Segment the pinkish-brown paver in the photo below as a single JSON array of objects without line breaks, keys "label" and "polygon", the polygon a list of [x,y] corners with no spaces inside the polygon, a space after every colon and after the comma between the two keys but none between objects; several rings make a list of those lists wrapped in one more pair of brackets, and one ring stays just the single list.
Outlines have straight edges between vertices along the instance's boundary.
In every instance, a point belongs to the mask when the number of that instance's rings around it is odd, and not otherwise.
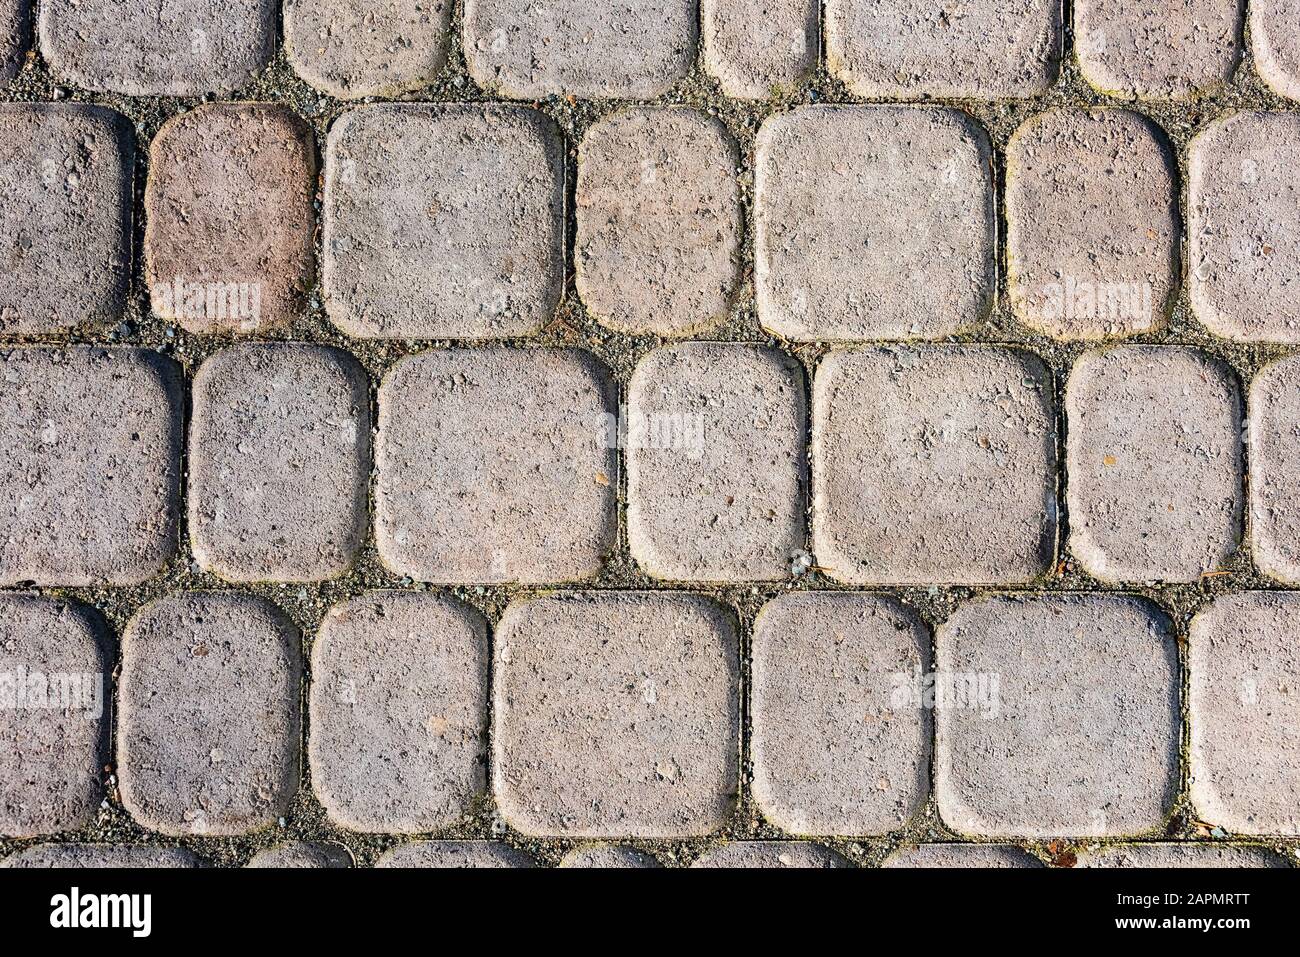
[{"label": "pinkish-brown paver", "polygon": [[1279,868],[1285,866],[1276,856],[1263,847],[1228,845],[1205,842],[1187,843],[1159,842],[1155,843],[1117,845],[1091,850],[1085,850],[1078,854],[1077,867],[1087,868]]},{"label": "pinkish-brown paver", "polygon": [[695,868],[717,869],[757,869],[780,868],[809,869],[839,869],[853,866],[848,860],[834,851],[816,844],[798,841],[738,841],[724,844],[701,855],[691,866]]},{"label": "pinkish-brown paver", "polygon": [[151,830],[174,836],[240,835],[268,827],[285,814],[298,787],[301,665],[301,635],[283,612],[265,600],[231,593],[178,593],[147,605],[130,621],[123,640],[117,739],[117,759],[121,800],[134,819]]},{"label": "pinkish-brown paver", "polygon": [[977,869],[1038,868],[1045,866],[1039,860],[1020,848],[1009,845],[983,844],[927,844],[901,848],[890,855],[880,866],[892,869],[942,869],[946,868]]},{"label": "pinkish-brown paver", "polygon": [[625,441],[628,472],[628,537],[632,555],[646,572],[660,579],[700,581],[779,580],[790,576],[792,554],[805,546],[806,467],[805,463],[807,398],[802,370],[792,359],[775,350],[739,344],[691,343],[654,350],[639,363],[630,382]]},{"label": "pinkish-brown paver", "polygon": [[1007,199],[1009,292],[1016,315],[1032,328],[1060,338],[1093,339],[1152,331],[1164,324],[1177,290],[1179,219],[1174,159],[1163,135],[1147,120],[1131,111],[1058,109],[1034,116],[1016,131],[1008,148]]},{"label": "pinkish-brown paver", "polygon": [[478,612],[451,600],[423,594],[377,592],[337,606],[328,613],[313,648],[309,752],[314,790],[334,823],[353,831],[411,834],[428,833],[454,823],[486,788],[486,740],[489,650],[486,623]]},{"label": "pinkish-brown paver", "polygon": [[519,99],[538,99],[557,94],[600,99],[616,98],[649,99],[667,92],[690,71],[696,54],[698,0],[640,0],[613,4],[606,0],[568,0],[560,4],[518,0],[465,0],[463,43],[469,73],[483,87],[502,96]]},{"label": "pinkish-brown paver", "polygon": [[455,869],[494,868],[531,868],[537,865],[529,855],[506,844],[487,841],[427,841],[400,845],[380,856],[375,866],[381,868],[413,869],[418,868]]},{"label": "pinkish-brown paver", "polygon": [[0,862],[0,868],[52,868],[81,870],[92,869],[195,868],[203,865],[189,851],[179,848],[121,844],[41,844],[33,845]]},{"label": "pinkish-brown paver", "polygon": [[529,334],[548,321],[561,297],[564,268],[564,155],[554,123],[535,110],[507,106],[379,104],[352,109],[333,124],[328,138],[323,219],[323,278],[325,305],[332,321],[348,335],[364,338],[491,338]]},{"label": "pinkish-brown paver", "polygon": [[1221,597],[1192,620],[1189,637],[1190,797],[1199,819],[1235,834],[1300,836],[1300,807],[1294,799],[1300,788],[1300,653],[1295,637],[1300,627],[1300,595],[1259,591]]},{"label": "pinkish-brown paver", "polygon": [[283,106],[259,104],[209,104],[168,121],[156,135],[150,149],[150,170],[145,197],[145,270],[153,312],[194,332],[255,332],[286,325],[307,311],[306,294],[314,275],[313,231],[316,166],[313,133],[303,120]]},{"label": "pinkish-brown paver", "polygon": [[493,788],[502,815],[514,827],[527,835],[599,838],[667,838],[705,835],[723,826],[737,796],[739,755],[738,644],[732,621],[722,607],[706,599],[676,594],[626,592],[569,594],[515,603],[506,611],[495,633],[494,679]]},{"label": "pinkish-brown paver", "polygon": [[315,87],[343,99],[395,96],[430,85],[444,68],[449,50],[452,0],[392,0],[377,4],[368,0],[285,0],[283,11],[286,53],[296,72]]},{"label": "pinkish-brown paver", "polygon": [[1256,374],[1249,394],[1250,503],[1250,530],[1255,563],[1265,573],[1287,584],[1300,584],[1300,474],[1294,466],[1300,459],[1300,358],[1289,357],[1270,364]]},{"label": "pinkish-brown paver", "polygon": [[1028,582],[1051,562],[1055,524],[1055,438],[1049,374],[1040,360],[1028,353],[991,346],[904,346],[830,353],[818,366],[813,391],[813,552],[821,568],[834,579],[855,584],[976,584]]},{"label": "pinkish-brown paver", "polygon": [[763,327],[785,338],[799,340],[844,339],[941,338],[979,323],[990,309],[994,288],[994,207],[990,146],[986,135],[971,117],[951,109],[901,106],[810,106],[774,116],[765,122],[757,137],[755,186],[757,307]]},{"label": "pinkish-brown paver", "polygon": [[704,68],[717,79],[725,95],[744,99],[766,99],[801,82],[816,66],[819,41],[819,5],[817,0],[701,0],[702,47]]},{"label": "pinkish-brown paver", "polygon": [[189,530],[196,559],[206,569],[232,581],[307,581],[336,577],[349,569],[367,531],[370,425],[368,385],[364,371],[350,355],[328,347],[293,344],[252,344],[225,348],[203,362],[194,378],[189,444]]},{"label": "pinkish-brown paver", "polygon": [[754,626],[751,712],[754,798],[767,820],[783,830],[798,835],[861,835],[885,833],[905,826],[928,796],[932,725],[924,697],[924,676],[930,672],[929,634],[915,616],[888,599],[857,595],[801,593],[782,596],[763,608]]},{"label": "pinkish-brown paver", "polygon": [[83,324],[106,324],[117,320],[125,310],[131,254],[132,180],[135,152],[132,130],[125,118],[106,108],[76,104],[10,104],[0,105],[0,255],[0,335],[54,332]]},{"label": "pinkish-brown paver", "polygon": [[347,848],[337,843],[325,842],[290,842],[256,853],[246,867],[258,869],[329,869],[348,868],[352,866],[352,858]]},{"label": "pinkish-brown paver", "polygon": [[1256,70],[1273,91],[1292,100],[1300,100],[1300,30],[1296,29],[1300,21],[1300,0],[1251,0],[1249,7],[1250,30]]},{"label": "pinkish-brown paver", "polygon": [[1233,375],[1220,361],[1188,348],[1158,346],[1125,346],[1085,353],[1075,362],[1066,389],[1068,502],[1070,522],[1069,549],[1091,575],[1108,582],[1190,582],[1218,569],[1238,548],[1243,508],[1242,469],[1242,401]]},{"label": "pinkish-brown paver", "polygon": [[629,846],[609,844],[582,845],[567,854],[558,865],[564,868],[595,869],[654,869],[662,866],[652,855]]},{"label": "pinkish-brown paver", "polygon": [[17,348],[0,353],[0,585],[127,585],[140,583],[161,571],[177,550],[180,474],[182,397],[179,371],[170,360],[143,349],[71,346],[64,348]]},{"label": "pinkish-brown paver", "polygon": [[22,67],[25,57],[25,45],[30,23],[30,0],[0,0],[0,84],[5,84],[14,78]]}]

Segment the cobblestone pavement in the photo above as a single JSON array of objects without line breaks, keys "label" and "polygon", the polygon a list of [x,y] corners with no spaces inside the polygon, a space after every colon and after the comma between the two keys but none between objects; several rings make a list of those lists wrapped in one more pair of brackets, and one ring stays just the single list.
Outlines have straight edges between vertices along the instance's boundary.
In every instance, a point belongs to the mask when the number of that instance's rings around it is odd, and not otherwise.
[{"label": "cobblestone pavement", "polygon": [[1288,866],[1300,855],[1300,103],[1300,2],[916,0],[386,0],[0,0],[0,855],[6,866],[787,867]]}]

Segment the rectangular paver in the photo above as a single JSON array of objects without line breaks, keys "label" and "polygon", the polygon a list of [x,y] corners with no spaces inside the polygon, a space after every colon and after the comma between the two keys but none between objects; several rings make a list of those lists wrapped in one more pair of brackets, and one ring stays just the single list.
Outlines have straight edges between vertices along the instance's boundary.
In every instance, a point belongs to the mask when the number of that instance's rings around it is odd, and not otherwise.
[{"label": "rectangular paver", "polygon": [[486,789],[488,645],[486,622],[478,612],[451,600],[420,594],[378,591],[335,607],[326,617],[313,650],[309,754],[315,791],[334,823],[354,831],[415,834],[432,832],[454,823]]},{"label": "rectangular paver", "polygon": [[813,554],[829,575],[841,581],[859,584],[1011,583],[1028,581],[1046,569],[1052,557],[1055,522],[1055,436],[1048,372],[1040,360],[1028,353],[987,346],[921,346],[833,352],[818,366],[813,395]]},{"label": "rectangular paver", "polygon": [[1155,842],[1151,843],[1115,845],[1079,853],[1077,866],[1087,868],[1276,868],[1285,866],[1276,856],[1259,847],[1228,845],[1207,842],[1187,843]]},{"label": "rectangular paver", "polygon": [[87,323],[105,324],[116,321],[125,312],[131,253],[132,193],[134,137],[128,121],[106,108],[66,104],[2,104],[0,110],[0,236],[0,334],[49,333]]},{"label": "rectangular paver", "polygon": [[301,664],[301,635],[281,610],[263,599],[227,593],[177,593],[145,606],[128,625],[123,642],[117,742],[121,800],[134,819],[151,830],[170,835],[236,835],[268,827],[286,812],[298,786]]},{"label": "rectangular paver", "polygon": [[807,398],[803,372],[792,359],[774,350],[737,344],[693,343],[654,350],[639,363],[632,378],[627,409],[628,535],[631,552],[643,569],[657,578],[698,581],[776,580],[789,578],[793,553],[804,549],[807,478],[805,462]]},{"label": "rectangular paver", "polygon": [[495,635],[493,785],[498,806],[508,822],[525,834],[579,837],[677,837],[709,834],[725,822],[738,788],[738,647],[733,625],[720,605],[692,596],[644,593],[591,593],[544,598],[515,604],[506,611]]},{"label": "rectangular paver", "polygon": [[724,93],[729,96],[746,99],[767,99],[775,92],[788,89],[801,82],[816,65],[819,40],[819,0],[702,0],[701,9],[703,61],[708,73],[717,78]]},{"label": "rectangular paver", "polygon": [[726,843],[701,855],[691,866],[695,868],[715,869],[767,869],[771,868],[814,869],[840,869],[852,866],[848,860],[833,850],[813,843],[798,841],[748,841]]},{"label": "rectangular paver", "polygon": [[1295,28],[1300,21],[1300,0],[1251,0],[1249,6],[1252,47],[1256,69],[1270,88],[1279,94],[1293,100],[1300,100],[1300,32]]},{"label": "rectangular paver", "polygon": [[400,845],[383,854],[376,863],[376,867],[407,869],[423,868],[452,869],[536,867],[536,863],[527,854],[504,843],[485,841],[425,841]]},{"label": "rectangular paver", "polygon": [[177,550],[182,402],[178,370],[170,360],[141,349],[72,346],[65,348],[22,348],[0,353],[0,585],[29,581],[39,585],[136,584],[157,574]]},{"label": "rectangular paver", "polygon": [[0,867],[15,868],[104,869],[145,868],[193,868],[202,866],[192,853],[181,848],[153,847],[138,845],[72,844],[41,844],[33,845],[0,862]]},{"label": "rectangular paver", "polygon": [[290,842],[258,852],[248,863],[248,868],[283,869],[328,869],[347,868],[352,866],[352,857],[345,846],[329,842]]},{"label": "rectangular paver", "polygon": [[1028,598],[996,597],[967,603],[937,630],[937,672],[968,683],[996,675],[996,702],[976,701],[981,707],[949,706],[936,711],[936,792],[940,814],[947,826],[964,835],[1038,838],[1139,835],[1161,827],[1178,783],[1179,707],[1177,652],[1167,619],[1148,602],[1123,596],[1079,596]]},{"label": "rectangular paver", "polygon": [[563,285],[564,193],[563,153],[555,126],[539,112],[520,107],[385,105],[360,107],[343,115],[330,130],[327,152],[324,215],[324,293],[329,317],[347,334],[364,338],[488,338],[528,334],[547,322],[559,301]]},{"label": "rectangular paver", "polygon": [[937,869],[950,868],[973,869],[1037,868],[1044,866],[1039,860],[1018,847],[1008,845],[986,844],[949,844],[926,844],[902,848],[892,854],[882,863],[882,867],[894,869]]},{"label": "rectangular paver", "polygon": [[1192,581],[1219,568],[1238,547],[1242,514],[1242,401],[1231,373],[1217,360],[1182,347],[1126,346],[1083,354],[1075,364],[1067,385],[1067,464],[1070,525],[1069,548],[1090,574],[1109,582]]},{"label": "rectangular paver", "polygon": [[523,350],[500,347],[430,351],[404,360],[389,373],[380,390],[375,530],[380,557],[390,569],[422,581],[465,584],[485,582],[556,583],[594,577],[616,534],[617,450],[605,442],[602,426],[615,407],[615,394],[607,374],[591,356],[576,350]]},{"label": "rectangular paver", "polygon": [[1251,386],[1249,398],[1250,500],[1249,505],[1251,538],[1254,560],[1261,570],[1287,584],[1300,584],[1300,471],[1296,467],[1300,455],[1300,358],[1290,357],[1271,364],[1258,372]]},{"label": "rectangular paver", "polygon": [[759,132],[756,150],[756,277],[759,318],[764,327],[790,340],[940,338],[980,322],[991,305],[994,287],[994,209],[990,147],[986,134],[969,116],[949,109],[888,106],[803,107],[767,120]]}]

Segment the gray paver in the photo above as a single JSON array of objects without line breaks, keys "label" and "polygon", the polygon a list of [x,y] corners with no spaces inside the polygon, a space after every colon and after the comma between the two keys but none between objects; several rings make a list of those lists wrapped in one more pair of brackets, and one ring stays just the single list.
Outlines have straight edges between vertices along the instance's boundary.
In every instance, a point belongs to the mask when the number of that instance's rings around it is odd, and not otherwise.
[{"label": "gray paver", "polygon": [[628,846],[606,844],[581,846],[565,855],[559,866],[565,868],[600,869],[608,868],[621,869],[648,869],[659,868],[663,866],[651,855]]},{"label": "gray paver", "polygon": [[1254,561],[1266,574],[1289,584],[1300,584],[1300,475],[1293,466],[1300,456],[1300,359],[1291,356],[1271,364],[1257,373],[1251,387],[1249,403],[1250,493],[1250,526]]},{"label": "gray paver", "polygon": [[1151,843],[1113,846],[1094,850],[1085,850],[1078,855],[1077,867],[1088,868],[1277,868],[1285,866],[1276,856],[1261,848],[1203,843]]},{"label": "gray paver", "polygon": [[1279,94],[1294,100],[1300,100],[1300,31],[1295,30],[1300,18],[1300,0],[1252,0],[1249,5],[1250,25],[1255,68],[1270,88]]},{"label": "gray paver", "polygon": [[816,66],[819,41],[819,5],[817,0],[703,0],[701,7],[703,62],[706,70],[719,80],[723,92],[729,96],[746,99],[766,99],[801,82]]},{"label": "gray paver", "polygon": [[747,869],[785,868],[808,869],[832,869],[847,868],[852,866],[844,857],[827,848],[806,842],[751,841],[728,843],[706,852],[691,865],[695,868],[724,869],[736,868]]},{"label": "gray paver", "polygon": [[347,868],[352,866],[352,858],[347,849],[339,844],[324,842],[291,842],[266,849],[253,856],[246,867],[265,869],[328,869]]},{"label": "gray paver", "polygon": [[0,84],[8,83],[21,70],[26,54],[25,43],[30,21],[30,0],[0,0]]},{"label": "gray paver", "polygon": [[1038,868],[1044,867],[1039,860],[1021,849],[1010,845],[974,844],[925,844],[917,846],[902,848],[892,854],[883,862],[882,867],[894,869],[912,868],[923,869],[958,868],[973,869]]},{"label": "gray paver", "polygon": [[435,868],[442,869],[535,867],[535,863],[528,855],[505,844],[486,841],[428,841],[400,845],[381,856],[375,866],[382,868]]},{"label": "gray paver", "polygon": [[1,861],[0,867],[19,868],[121,869],[126,868],[192,868],[202,866],[199,860],[185,849],[118,844],[40,844],[29,847]]}]

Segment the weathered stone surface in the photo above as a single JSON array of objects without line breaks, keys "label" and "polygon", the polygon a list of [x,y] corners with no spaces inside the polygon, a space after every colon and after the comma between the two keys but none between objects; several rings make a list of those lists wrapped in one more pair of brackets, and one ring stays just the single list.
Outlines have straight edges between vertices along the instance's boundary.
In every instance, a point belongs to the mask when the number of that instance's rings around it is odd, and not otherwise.
[{"label": "weathered stone surface", "polygon": [[352,858],[346,847],[336,843],[292,842],[279,845],[257,853],[249,862],[247,867],[265,869],[286,869],[347,868],[352,866]]},{"label": "weathered stone surface", "polygon": [[25,43],[28,32],[30,19],[30,0],[0,0],[0,84],[9,82],[20,71],[26,54]]},{"label": "weathered stone surface", "polygon": [[1042,863],[1027,852],[1011,845],[977,844],[924,844],[918,846],[901,848],[889,856],[881,866],[885,868],[926,868],[930,869],[949,868],[977,869],[1028,868],[1042,868]]},{"label": "weathered stone surface", "polygon": [[1161,843],[1118,845],[1092,850],[1086,850],[1079,854],[1077,866],[1085,868],[1277,868],[1285,866],[1279,859],[1264,848],[1202,843]]},{"label": "weathered stone surface", "polygon": [[198,859],[185,849],[134,845],[78,844],[36,844],[0,861],[0,867],[15,868],[116,869],[133,868],[192,868],[202,866]]},{"label": "weathered stone surface", "polygon": [[1256,68],[1269,87],[1279,94],[1294,100],[1300,100],[1300,32],[1295,27],[1300,21],[1300,0],[1251,0],[1249,7],[1253,54]]},{"label": "weathered stone surface", "polygon": [[761,841],[727,843],[705,853],[691,865],[696,868],[787,868],[818,869],[851,867],[850,862],[835,852],[818,845],[804,842]]},{"label": "weathered stone surface", "polygon": [[732,97],[751,99],[766,99],[801,82],[816,66],[819,41],[819,3],[815,0],[703,0],[701,9],[703,57],[705,69],[719,80],[723,92]]},{"label": "weathered stone surface", "polygon": [[1251,386],[1249,402],[1250,496],[1250,527],[1255,563],[1267,574],[1289,584],[1300,584],[1300,474],[1293,465],[1300,460],[1300,358],[1290,357],[1269,364],[1257,373]]},{"label": "weathered stone surface", "polygon": [[382,868],[437,868],[441,869],[472,868],[535,867],[535,863],[528,855],[505,844],[487,841],[428,841],[400,845],[381,856],[375,866]]},{"label": "weathered stone surface", "polygon": [[605,868],[628,869],[658,868],[662,866],[653,856],[631,847],[609,844],[581,846],[568,853],[561,861],[559,866],[566,868],[601,869]]}]

